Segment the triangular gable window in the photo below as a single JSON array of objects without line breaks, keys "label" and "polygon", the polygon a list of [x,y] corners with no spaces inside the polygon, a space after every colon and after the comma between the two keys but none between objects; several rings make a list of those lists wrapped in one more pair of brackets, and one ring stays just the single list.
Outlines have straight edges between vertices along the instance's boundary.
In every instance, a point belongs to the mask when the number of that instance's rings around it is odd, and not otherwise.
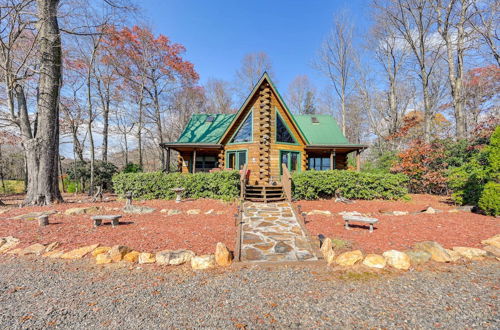
[{"label": "triangular gable window", "polygon": [[284,143],[296,143],[295,139],[294,138],[283,121],[280,115],[277,114],[276,119],[277,119],[276,124],[276,142],[279,143],[279,142]]},{"label": "triangular gable window", "polygon": [[231,143],[238,143],[251,142],[252,140],[252,114],[249,114],[243,123],[235,134],[230,142]]}]

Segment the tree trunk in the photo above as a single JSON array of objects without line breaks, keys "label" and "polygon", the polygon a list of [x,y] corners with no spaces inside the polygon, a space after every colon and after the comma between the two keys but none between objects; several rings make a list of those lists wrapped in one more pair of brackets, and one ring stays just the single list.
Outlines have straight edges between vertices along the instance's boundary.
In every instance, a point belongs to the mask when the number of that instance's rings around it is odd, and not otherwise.
[{"label": "tree trunk", "polygon": [[[57,201],[62,201],[58,183],[58,170],[57,161],[59,157],[59,127],[58,123],[59,115],[59,96],[61,80],[61,42],[57,16],[57,12],[59,0],[38,0],[39,40],[40,59],[37,108],[38,118],[35,125],[36,135],[31,136],[30,127],[23,126],[23,144],[26,151],[28,175],[28,182],[27,193],[24,201],[24,205],[47,205]],[[27,113],[26,99],[22,88],[17,88],[18,106],[22,108],[20,112],[27,118]]]},{"label": "tree trunk", "polygon": [[143,166],[143,158],[142,139],[143,112],[142,97],[141,95],[139,106],[139,117],[137,134],[138,142],[139,163],[139,165],[142,170]]}]

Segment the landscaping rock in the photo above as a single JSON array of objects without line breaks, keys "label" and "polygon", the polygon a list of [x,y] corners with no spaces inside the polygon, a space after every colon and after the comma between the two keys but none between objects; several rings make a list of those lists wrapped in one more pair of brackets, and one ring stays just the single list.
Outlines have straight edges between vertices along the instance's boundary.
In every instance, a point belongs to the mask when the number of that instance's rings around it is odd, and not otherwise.
[{"label": "landscaping rock", "polygon": [[363,261],[363,265],[373,268],[383,269],[386,265],[386,260],[383,256],[376,254],[368,254]]},{"label": "landscaping rock", "polygon": [[32,254],[39,256],[43,254],[44,253],[46,248],[45,245],[37,243],[36,243],[24,249],[21,254],[23,255],[27,255]]},{"label": "landscaping rock", "polygon": [[359,250],[353,250],[355,251],[351,251],[345,252],[339,255],[335,260],[336,263],[342,266],[351,266],[363,259],[363,255],[361,251]]},{"label": "landscaping rock", "polygon": [[191,260],[195,253],[189,250],[180,250],[172,251],[170,250],[161,251],[156,254],[156,263],[163,265],[178,265],[182,264]]},{"label": "landscaping rock", "polygon": [[172,215],[177,215],[183,213],[179,210],[173,209],[169,209],[171,210],[168,210],[167,215],[171,216]]},{"label": "landscaping rock", "polygon": [[197,215],[201,213],[201,210],[199,209],[191,209],[186,212],[189,215]]},{"label": "landscaping rock", "polygon": [[323,215],[327,216],[331,215],[331,212],[327,210],[313,210],[309,212],[308,211],[307,215]]},{"label": "landscaping rock", "polygon": [[131,249],[129,247],[120,245],[115,245],[109,250],[107,254],[110,256],[113,262],[118,262],[122,260],[123,260],[124,256],[130,252],[131,252]]},{"label": "landscaping rock", "polygon": [[333,264],[335,260],[335,255],[336,257],[335,251],[332,249],[330,249],[330,250],[326,252],[327,253],[323,255],[325,260],[329,266],[330,265]]},{"label": "landscaping rock", "polygon": [[328,252],[333,249],[332,241],[331,238],[325,238],[323,241],[320,249],[324,257],[326,258],[326,255],[330,253]]},{"label": "landscaping rock", "polygon": [[488,251],[486,252],[490,253],[496,257],[500,257],[500,248],[490,245],[488,245],[484,247],[483,250]]},{"label": "landscaping rock", "polygon": [[19,244],[20,240],[11,236],[6,237],[0,238],[0,253],[3,253],[13,248]]},{"label": "landscaping rock", "polygon": [[90,253],[96,249],[99,245],[100,244],[93,244],[95,245],[91,245],[75,249],[65,253],[60,257],[63,259],[80,259],[82,258],[89,253]]},{"label": "landscaping rock", "polygon": [[155,263],[156,261],[155,254],[144,252],[142,253],[140,253],[138,259],[139,264],[144,264]]},{"label": "landscaping rock", "polygon": [[92,256],[95,257],[100,254],[106,253],[109,252],[110,249],[111,251],[111,247],[102,246],[97,248],[93,251],[92,252]]},{"label": "landscaping rock", "polygon": [[446,251],[449,255],[451,259],[451,262],[455,262],[461,259],[463,257],[457,252],[449,249],[445,249]]},{"label": "landscaping rock", "polygon": [[343,216],[363,216],[365,215],[356,211],[349,212],[347,211],[343,211],[338,213],[340,214],[338,215]]},{"label": "landscaping rock", "polygon": [[140,252],[136,251],[132,251],[128,253],[123,257],[123,260],[128,262],[135,263],[137,262],[140,254]]},{"label": "landscaping rock", "polygon": [[480,242],[484,245],[488,245],[493,246],[497,248],[500,248],[500,234],[498,234],[488,239],[482,241]]},{"label": "landscaping rock", "polygon": [[221,215],[225,214],[225,211],[217,211],[216,213],[217,215]]},{"label": "landscaping rock", "polygon": [[41,256],[51,258],[59,258],[65,253],[64,250],[52,250],[54,251],[47,252]]},{"label": "landscaping rock", "polygon": [[205,215],[209,215],[214,213],[214,211],[215,210],[211,209],[209,210],[204,213]]},{"label": "landscaping rock", "polygon": [[107,253],[101,253],[96,256],[96,264],[108,264],[113,262],[113,260],[111,256]]},{"label": "landscaping rock", "polygon": [[410,213],[407,211],[393,211],[393,215],[398,216],[408,215]]},{"label": "landscaping rock", "polygon": [[431,254],[425,251],[417,250],[411,250],[404,252],[409,256],[411,264],[415,265],[427,263],[431,258]]},{"label": "landscaping rock", "polygon": [[123,212],[127,213],[128,214],[148,214],[153,212],[157,209],[151,207],[134,205],[128,205],[123,208]]},{"label": "landscaping rock", "polygon": [[216,244],[215,257],[216,263],[220,266],[229,266],[232,262],[232,255],[228,248],[222,243],[220,242]]},{"label": "landscaping rock", "polygon": [[52,210],[50,211],[36,212],[32,212],[25,214],[20,215],[13,217],[12,218],[12,219],[19,220],[37,220],[39,216],[50,215],[57,213],[57,211],[56,210]]},{"label": "landscaping rock", "polygon": [[91,214],[95,214],[99,212],[101,208],[93,206],[92,207],[72,208],[68,209],[63,213],[66,215],[78,215]]},{"label": "landscaping rock", "polygon": [[487,251],[478,248],[466,247],[453,247],[453,250],[462,256],[468,259],[477,260],[483,259],[487,255]]},{"label": "landscaping rock", "polygon": [[60,243],[58,242],[54,242],[52,243],[51,243],[46,247],[44,252],[50,252],[56,249],[60,246]]},{"label": "landscaping rock", "polygon": [[438,262],[448,262],[452,261],[450,256],[447,252],[439,243],[432,241],[427,241],[423,242],[415,243],[414,248],[416,250],[421,250],[427,252],[431,254],[431,259]]},{"label": "landscaping rock", "polygon": [[193,256],[191,259],[191,265],[192,269],[198,270],[202,270],[212,268],[214,268],[216,264],[215,256],[213,255],[203,255],[199,256]]},{"label": "landscaping rock", "polygon": [[383,255],[389,265],[397,269],[404,270],[408,270],[410,267],[411,263],[410,258],[406,253],[395,250],[391,250],[384,252]]},{"label": "landscaping rock", "polygon": [[8,254],[24,255],[23,254],[23,250],[25,249],[19,248],[14,248],[16,249],[12,249],[6,252]]}]

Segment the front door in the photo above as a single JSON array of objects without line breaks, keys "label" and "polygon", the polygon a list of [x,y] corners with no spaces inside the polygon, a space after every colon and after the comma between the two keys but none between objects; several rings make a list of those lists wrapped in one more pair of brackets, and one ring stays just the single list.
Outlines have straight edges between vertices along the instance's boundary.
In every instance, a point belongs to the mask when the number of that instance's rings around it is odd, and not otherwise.
[{"label": "front door", "polygon": [[227,161],[226,164],[226,168],[236,169],[237,170],[241,170],[243,167],[247,162],[247,151],[245,150],[237,150],[235,151],[228,151],[226,157]]},{"label": "front door", "polygon": [[300,170],[299,162],[300,158],[300,152],[294,151],[289,151],[281,150],[280,153],[280,175],[282,175],[283,170],[281,164],[286,164],[286,165],[290,172],[294,172],[295,171]]}]

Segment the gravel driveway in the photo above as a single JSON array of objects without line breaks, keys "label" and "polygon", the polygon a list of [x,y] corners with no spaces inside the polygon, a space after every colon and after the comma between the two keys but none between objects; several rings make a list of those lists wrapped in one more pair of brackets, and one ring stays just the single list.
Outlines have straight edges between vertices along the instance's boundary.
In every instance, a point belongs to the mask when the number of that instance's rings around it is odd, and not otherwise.
[{"label": "gravel driveway", "polygon": [[500,328],[499,307],[500,270],[499,263],[486,261],[463,265],[441,266],[439,271],[424,271],[385,275],[349,274],[340,276],[323,266],[292,268],[244,268],[236,270],[217,270],[206,273],[193,273],[188,267],[139,269],[121,265],[102,267],[91,265],[88,260],[73,262],[32,259],[14,259],[1,255],[0,262],[0,329],[25,328],[132,328],[136,329],[167,328],[319,328],[327,327],[356,328],[386,327],[391,328]]}]

